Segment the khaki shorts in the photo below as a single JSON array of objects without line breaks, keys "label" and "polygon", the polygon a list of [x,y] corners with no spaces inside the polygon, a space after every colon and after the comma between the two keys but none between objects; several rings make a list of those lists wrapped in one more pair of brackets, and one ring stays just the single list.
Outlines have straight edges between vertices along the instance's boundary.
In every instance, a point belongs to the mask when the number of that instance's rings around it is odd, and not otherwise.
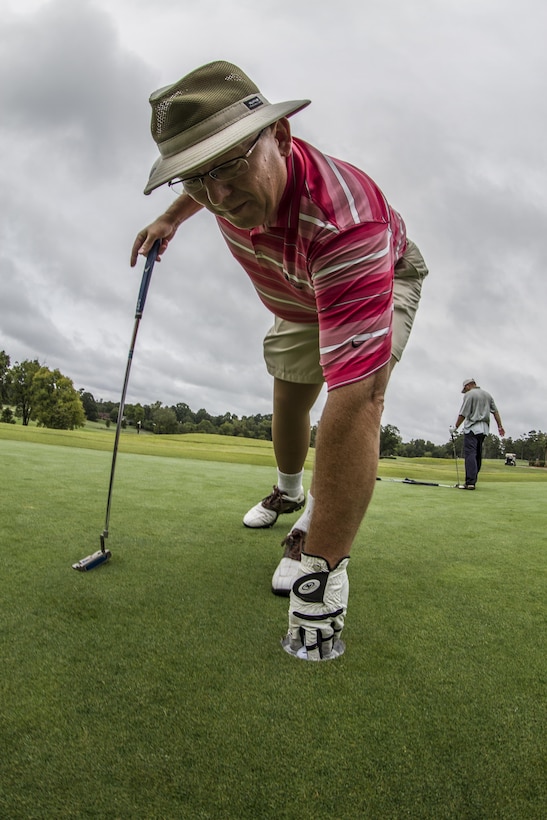
[{"label": "khaki shorts", "polygon": [[[291,322],[277,318],[264,339],[264,357],[268,371],[273,377],[290,382],[317,384],[323,383],[324,379],[319,360],[319,329],[317,323],[303,324]],[[406,251],[395,267],[394,274],[394,302],[392,356],[399,362],[408,340],[419,304],[423,279],[429,272],[417,246],[408,239]]]}]

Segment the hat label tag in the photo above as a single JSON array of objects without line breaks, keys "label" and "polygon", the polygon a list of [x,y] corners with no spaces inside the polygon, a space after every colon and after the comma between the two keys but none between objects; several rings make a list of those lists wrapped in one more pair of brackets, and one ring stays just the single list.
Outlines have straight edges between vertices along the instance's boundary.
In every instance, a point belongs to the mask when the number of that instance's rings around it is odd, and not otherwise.
[{"label": "hat label tag", "polygon": [[244,101],[245,106],[251,111],[263,105],[263,101],[257,96],[256,96]]}]

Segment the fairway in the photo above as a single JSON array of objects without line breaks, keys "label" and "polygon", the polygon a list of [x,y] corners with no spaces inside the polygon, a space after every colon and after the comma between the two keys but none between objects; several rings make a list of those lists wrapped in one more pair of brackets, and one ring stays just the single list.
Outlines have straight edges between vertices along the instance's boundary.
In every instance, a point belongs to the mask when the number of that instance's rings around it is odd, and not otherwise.
[{"label": "fairway", "polygon": [[263,818],[270,820],[395,820],[399,818],[541,820],[545,815],[545,502],[547,471],[486,461],[476,493],[464,493],[452,488],[406,485],[387,479],[408,477],[449,484],[456,482],[455,462],[423,459],[381,461],[374,498],[352,552],[345,656],[330,663],[307,664],[286,656],[278,643],[286,630],[287,601],[270,594],[270,578],[281,554],[280,543],[296,516],[283,516],[272,530],[254,531],[243,528],[240,517],[275,481],[271,443],[217,436],[141,436],[122,434],[115,479],[108,545],[114,555],[109,563],[89,573],[75,573],[70,565],[98,548],[104,519],[114,431],[49,431],[0,425],[2,480],[1,551],[0,818],[152,818],[160,820]]}]

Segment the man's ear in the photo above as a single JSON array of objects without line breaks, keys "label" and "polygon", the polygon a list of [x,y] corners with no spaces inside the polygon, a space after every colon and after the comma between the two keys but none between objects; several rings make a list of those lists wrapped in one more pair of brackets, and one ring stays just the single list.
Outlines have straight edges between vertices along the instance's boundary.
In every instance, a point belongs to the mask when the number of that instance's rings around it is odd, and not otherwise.
[{"label": "man's ear", "polygon": [[292,148],[292,141],[290,124],[288,118],[282,118],[275,123],[273,134],[278,145],[281,156],[286,157],[290,155]]}]

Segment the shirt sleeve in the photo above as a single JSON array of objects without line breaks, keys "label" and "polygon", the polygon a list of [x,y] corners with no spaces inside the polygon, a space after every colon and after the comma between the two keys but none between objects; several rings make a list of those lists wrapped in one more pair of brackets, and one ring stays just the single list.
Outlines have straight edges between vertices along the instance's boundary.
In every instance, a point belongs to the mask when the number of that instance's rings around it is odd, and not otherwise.
[{"label": "shirt sleeve", "polygon": [[310,260],[310,273],[315,293],[319,325],[320,359],[328,390],[364,379],[389,362],[391,354],[393,297],[394,254],[391,231],[384,222],[368,222],[344,231],[324,245]]}]

